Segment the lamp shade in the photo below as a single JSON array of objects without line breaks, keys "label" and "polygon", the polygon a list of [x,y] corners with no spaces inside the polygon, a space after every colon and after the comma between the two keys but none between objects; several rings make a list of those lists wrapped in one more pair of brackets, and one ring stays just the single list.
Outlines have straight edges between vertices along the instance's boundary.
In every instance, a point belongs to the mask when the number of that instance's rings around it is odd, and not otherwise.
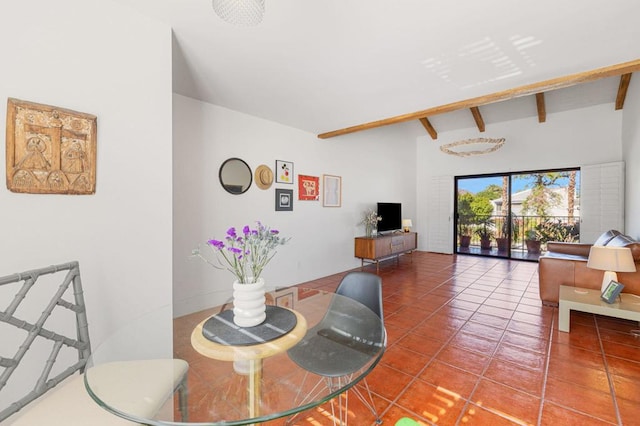
[{"label": "lamp shade", "polygon": [[594,269],[617,272],[635,272],[636,268],[630,248],[624,247],[591,246],[587,267]]},{"label": "lamp shade", "polygon": [[612,280],[617,282],[617,276],[616,272],[635,272],[636,269],[633,257],[630,249],[625,247],[617,247],[591,246],[587,267],[605,271],[601,287],[602,292]]},{"label": "lamp shade", "polygon": [[411,219],[403,219],[402,221],[402,225],[403,229],[405,232],[409,232],[409,230],[412,226],[412,222]]}]

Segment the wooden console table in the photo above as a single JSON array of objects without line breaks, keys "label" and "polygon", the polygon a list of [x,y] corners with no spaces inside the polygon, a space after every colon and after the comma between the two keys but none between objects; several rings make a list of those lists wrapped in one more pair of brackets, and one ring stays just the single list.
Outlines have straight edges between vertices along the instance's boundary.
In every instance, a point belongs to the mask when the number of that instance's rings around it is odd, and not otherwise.
[{"label": "wooden console table", "polygon": [[394,257],[399,261],[399,255],[405,253],[411,253],[417,249],[417,233],[413,232],[403,232],[385,235],[380,235],[373,237],[355,237],[355,257],[361,258],[361,267],[364,267],[365,261],[376,264],[376,271],[379,272],[379,261],[387,258]]}]

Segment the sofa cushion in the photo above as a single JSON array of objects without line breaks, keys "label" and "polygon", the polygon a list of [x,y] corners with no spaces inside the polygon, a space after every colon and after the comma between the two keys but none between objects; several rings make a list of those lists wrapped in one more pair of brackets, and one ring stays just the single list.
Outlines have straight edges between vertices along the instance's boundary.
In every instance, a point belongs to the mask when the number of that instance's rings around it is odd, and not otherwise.
[{"label": "sofa cushion", "polygon": [[594,242],[593,246],[594,245],[603,246],[608,244],[612,239],[619,235],[622,235],[622,233],[616,230],[609,230],[605,232]]}]

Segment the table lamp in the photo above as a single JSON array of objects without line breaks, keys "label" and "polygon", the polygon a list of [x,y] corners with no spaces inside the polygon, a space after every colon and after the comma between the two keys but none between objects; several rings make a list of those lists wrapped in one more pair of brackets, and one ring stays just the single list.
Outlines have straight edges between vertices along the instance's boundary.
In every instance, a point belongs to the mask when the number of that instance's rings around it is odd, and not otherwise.
[{"label": "table lamp", "polygon": [[630,249],[626,247],[591,246],[590,252],[587,264],[588,268],[603,270],[605,271],[602,283],[601,291],[603,291],[612,280],[617,282],[617,276],[616,272],[635,272],[636,269],[633,257]]},{"label": "table lamp", "polygon": [[410,219],[403,219],[402,221],[402,225],[404,232],[409,232],[411,227],[412,227],[412,220]]}]

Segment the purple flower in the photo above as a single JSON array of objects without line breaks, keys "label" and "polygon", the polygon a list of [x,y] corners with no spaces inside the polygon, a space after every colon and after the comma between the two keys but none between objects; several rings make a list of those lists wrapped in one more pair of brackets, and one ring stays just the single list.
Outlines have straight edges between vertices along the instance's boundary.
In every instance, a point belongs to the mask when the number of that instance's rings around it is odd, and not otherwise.
[{"label": "purple flower", "polygon": [[234,247],[229,247],[228,250],[233,253],[237,255],[240,254],[242,254],[242,250],[238,248]]},{"label": "purple flower", "polygon": [[236,231],[235,227],[232,227],[227,230],[227,235],[232,238],[236,238]]},{"label": "purple flower", "polygon": [[277,235],[278,233],[279,235],[279,231],[277,230],[270,230],[271,234]]},{"label": "purple flower", "polygon": [[211,239],[213,240],[209,240],[207,243],[212,246],[219,250],[223,249],[224,248],[224,244],[222,241]]},{"label": "purple flower", "polygon": [[251,231],[250,230],[249,226],[247,225],[245,225],[243,229],[243,233],[245,236],[249,235]]}]

